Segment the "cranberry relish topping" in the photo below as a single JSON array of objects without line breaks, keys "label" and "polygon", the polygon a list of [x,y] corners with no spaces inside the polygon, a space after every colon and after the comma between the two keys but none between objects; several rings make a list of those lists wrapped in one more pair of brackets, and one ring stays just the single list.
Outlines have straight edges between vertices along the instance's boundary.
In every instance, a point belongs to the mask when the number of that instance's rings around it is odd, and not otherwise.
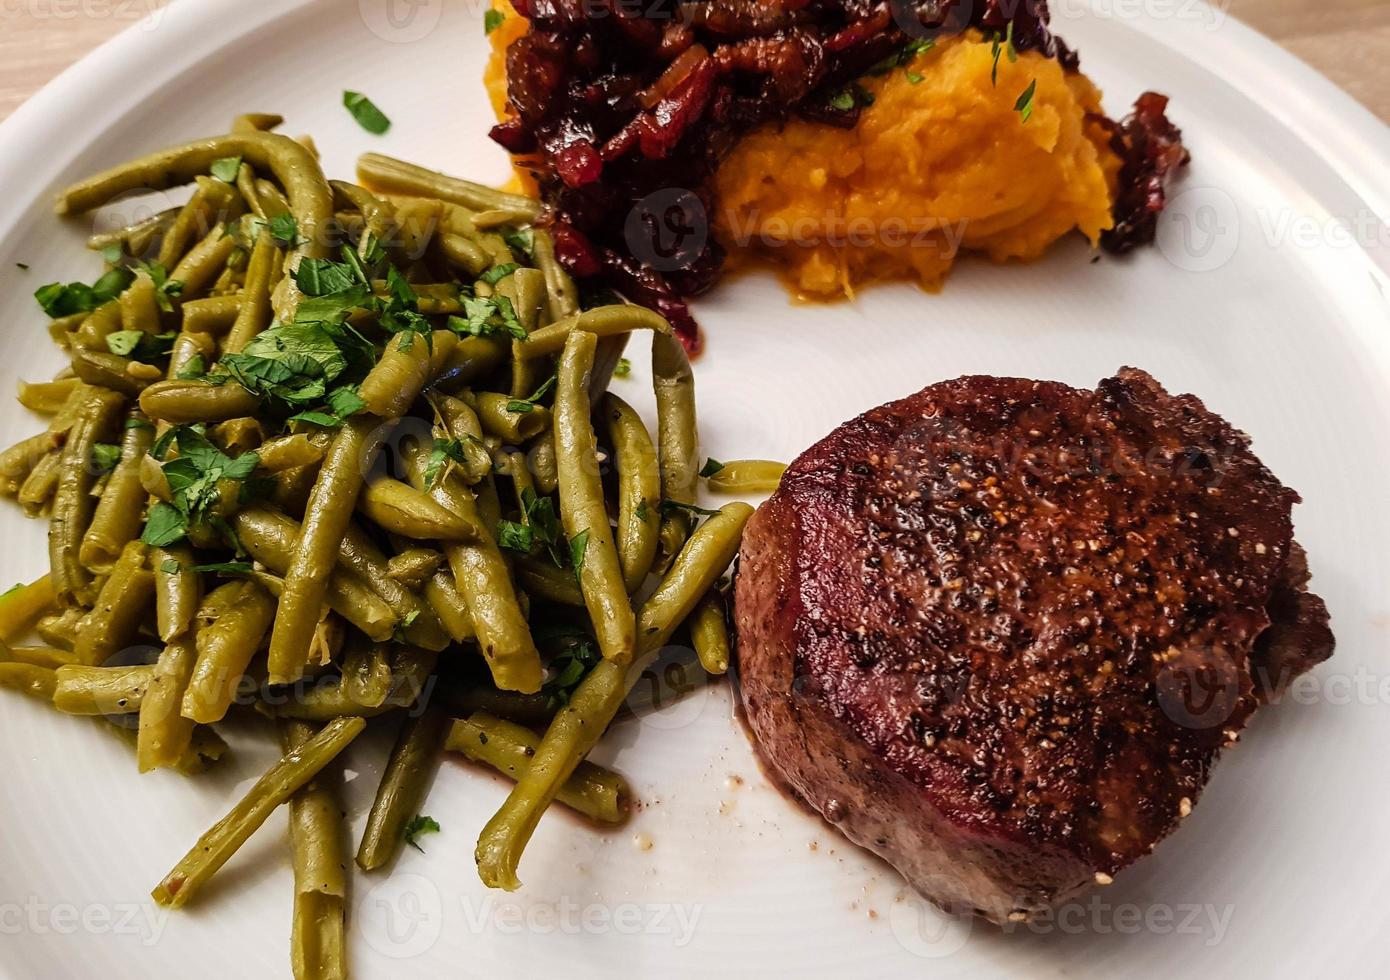
[{"label": "cranberry relish topping", "polygon": [[[799,116],[837,126],[854,127],[866,102],[854,81],[970,27],[1055,59],[1075,71],[1078,57],[1049,31],[1047,0],[575,0],[512,0],[529,27],[507,50],[508,99],[515,114],[493,128],[491,136],[536,175],[561,262],[579,279],[610,287],[668,317],[692,353],[699,348],[699,333],[683,297],[698,295],[716,283],[725,255],[709,234],[707,216],[713,212],[709,177],[738,137],[763,122]],[[1171,176],[1187,160],[1179,132],[1164,116],[1165,99],[1149,92],[1123,124],[1104,120],[1123,164],[1113,229],[1103,243],[1117,254],[1151,240]]]}]

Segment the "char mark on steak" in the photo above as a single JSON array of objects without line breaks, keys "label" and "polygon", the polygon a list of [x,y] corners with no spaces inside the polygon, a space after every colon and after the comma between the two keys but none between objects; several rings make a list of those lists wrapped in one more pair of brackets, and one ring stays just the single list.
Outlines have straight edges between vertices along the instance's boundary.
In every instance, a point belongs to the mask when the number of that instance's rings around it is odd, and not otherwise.
[{"label": "char mark on steak", "polygon": [[735,588],[741,695],[760,752],[776,776],[853,840],[892,862],[916,888],[943,905],[1001,921],[1029,917],[1102,882],[1151,850],[1194,806],[1222,747],[1235,740],[1253,712],[1296,675],[1330,656],[1333,642],[1323,601],[1306,591],[1307,569],[1289,517],[1297,498],[1250,451],[1248,438],[1191,396],[1171,396],[1144,372],[1126,368],[1091,391],[1029,380],[971,377],[935,385],[848,422],[800,457],[748,527]]}]

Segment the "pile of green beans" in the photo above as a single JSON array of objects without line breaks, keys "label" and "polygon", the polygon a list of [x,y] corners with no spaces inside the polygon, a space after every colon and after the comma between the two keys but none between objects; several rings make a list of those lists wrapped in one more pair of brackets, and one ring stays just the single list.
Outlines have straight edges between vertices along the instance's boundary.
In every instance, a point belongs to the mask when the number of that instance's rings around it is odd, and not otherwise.
[{"label": "pile of green beans", "polygon": [[[632,304],[589,305],[557,259],[537,202],[372,154],[360,160],[361,185],[325,179],[311,144],[273,133],[279,116],[243,115],[229,135],[193,142],[109,170],[61,193],[58,213],[78,216],[138,190],[193,186],[187,204],[90,240],[122,287],[112,298],[54,318],[48,330],[71,362],[54,380],[21,385],[20,402],[50,419],[46,430],[0,453],[0,491],[48,522],[49,573],[0,597],[0,683],[72,715],[96,716],[134,745],[138,770],[203,771],[226,752],[215,727],[237,714],[266,725],[284,755],[154,889],[156,902],[175,908],[187,903],[279,805],[288,806],[295,887],[292,962],[296,977],[345,976],[344,923],[348,892],[338,757],[373,718],[401,720],[355,859],[364,873],[389,868],[400,852],[446,747],[515,781],[514,791],[478,841],[479,875],[490,885],[515,888],[519,856],[546,807],[555,799],[600,824],[622,823],[634,797],[625,779],[584,759],[619,713],[631,684],[680,630],[710,675],[724,674],[731,658],[722,581],[751,508],[733,503],[714,513],[696,507],[701,466],[692,374],[685,352],[662,316]],[[288,402],[235,372],[279,331],[322,323],[325,292],[303,274],[311,268],[358,276],[326,332],[350,370],[341,415]],[[608,384],[632,333],[651,337],[657,435]],[[774,485],[781,468],[752,460],[724,467],[721,489],[735,493]]]}]

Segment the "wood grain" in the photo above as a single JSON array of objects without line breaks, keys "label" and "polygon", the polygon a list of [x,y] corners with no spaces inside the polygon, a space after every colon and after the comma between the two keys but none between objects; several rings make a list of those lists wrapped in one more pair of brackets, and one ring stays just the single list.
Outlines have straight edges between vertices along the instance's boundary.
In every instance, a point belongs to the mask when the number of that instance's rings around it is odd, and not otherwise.
[{"label": "wood grain", "polygon": [[[1214,0],[1213,4],[1257,28],[1330,77],[1388,123],[1390,120],[1390,3],[1385,0]],[[16,107],[56,75],[104,41],[132,25],[139,16],[172,0],[8,0],[0,6],[0,120],[8,116]]]}]

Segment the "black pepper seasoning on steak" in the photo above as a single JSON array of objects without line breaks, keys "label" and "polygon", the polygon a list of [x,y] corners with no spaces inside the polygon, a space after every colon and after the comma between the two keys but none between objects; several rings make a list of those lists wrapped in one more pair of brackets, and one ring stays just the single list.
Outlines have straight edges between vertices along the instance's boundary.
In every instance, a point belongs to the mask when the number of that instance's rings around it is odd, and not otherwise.
[{"label": "black pepper seasoning on steak", "polygon": [[1307,567],[1292,534],[1291,507],[1299,500],[1250,453],[1248,438],[1190,396],[1170,396],[1146,373],[1127,368],[1089,392],[1050,382],[975,377],[938,384],[848,422],[800,457],[748,527],[736,587],[741,693],[761,754],[794,791],[825,815],[832,799],[839,829],[892,862],[920,891],[943,904],[1003,921],[1053,906],[1147,854],[1194,806],[1221,748],[1234,740],[1256,708],[1291,677],[1330,656],[1333,642],[1323,602],[1305,590]]},{"label": "black pepper seasoning on steak", "polygon": [[[692,352],[699,348],[698,330],[684,300],[713,286],[725,257],[708,233],[711,175],[738,137],[761,123],[799,116],[837,126],[855,126],[864,103],[853,84],[913,43],[953,36],[970,27],[1057,59],[1070,71],[1078,68],[1078,57],[1050,32],[1047,0],[707,0],[703,2],[600,0],[513,0],[529,27],[506,51],[509,103],[516,114],[493,128],[492,137],[535,173],[555,233],[557,255],[575,277],[611,287],[667,316]],[[1181,151],[1180,134],[1164,117],[1162,97],[1147,95],[1124,124],[1109,123],[1124,166],[1108,248],[1120,252],[1153,238],[1153,223]],[[674,252],[665,240],[672,228],[688,231],[695,245]]]}]

